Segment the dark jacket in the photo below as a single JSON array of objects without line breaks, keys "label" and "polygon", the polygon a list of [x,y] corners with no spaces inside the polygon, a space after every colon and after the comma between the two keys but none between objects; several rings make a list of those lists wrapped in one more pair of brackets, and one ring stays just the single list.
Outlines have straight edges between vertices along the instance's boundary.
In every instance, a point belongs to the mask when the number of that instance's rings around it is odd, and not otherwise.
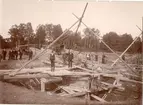
[{"label": "dark jacket", "polygon": [[69,53],[68,60],[71,61],[72,61],[74,56],[73,57],[73,53]]},{"label": "dark jacket", "polygon": [[50,54],[50,60],[53,61],[55,60],[55,54]]}]

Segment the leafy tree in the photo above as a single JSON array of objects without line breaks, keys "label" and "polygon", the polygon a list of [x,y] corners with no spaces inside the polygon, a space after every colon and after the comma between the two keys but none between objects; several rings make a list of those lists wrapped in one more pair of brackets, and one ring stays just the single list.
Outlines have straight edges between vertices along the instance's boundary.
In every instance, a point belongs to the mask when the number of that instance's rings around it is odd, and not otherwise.
[{"label": "leafy tree", "polygon": [[44,25],[45,27],[46,38],[51,41],[55,40],[53,38],[52,32],[53,34],[53,24],[46,24]]},{"label": "leafy tree", "polygon": [[33,35],[33,31],[32,26],[30,22],[26,23],[28,24],[22,23],[21,23],[18,25],[14,25],[10,28],[8,33],[11,35],[11,39],[13,43],[13,47],[14,46],[21,44],[26,44],[30,42],[29,40],[32,35]]},{"label": "leafy tree", "polygon": [[9,30],[9,32],[8,33],[12,36],[10,37],[13,43],[12,42],[13,46],[16,46],[18,38],[19,33],[19,29],[18,25],[13,25]]},{"label": "leafy tree", "polygon": [[65,34],[66,38],[67,39],[63,40],[63,43],[67,49],[72,49],[74,46],[74,35],[73,31],[69,31]]},{"label": "leafy tree", "polygon": [[[82,40],[82,42],[81,42],[84,47],[84,48],[96,51],[99,50],[99,41],[97,37],[97,34],[99,36],[100,35],[100,31],[97,29],[95,30],[94,28],[90,29],[94,32],[94,34],[87,28],[86,28],[82,31],[84,31],[85,36]],[[96,35],[95,36],[95,34],[96,34]]]},{"label": "leafy tree", "polygon": [[[120,50],[121,51],[123,52],[133,41],[133,39],[131,35],[126,33],[120,36],[120,48],[119,46]],[[131,52],[131,48],[127,51],[130,52]]]},{"label": "leafy tree", "polygon": [[45,35],[46,37],[45,26],[43,25],[39,25],[38,27],[37,25],[36,35],[35,39],[39,46],[39,49],[45,42]]},{"label": "leafy tree", "polygon": [[[122,35],[118,35],[118,34],[114,32],[110,32],[106,34],[103,36],[103,41],[110,47],[115,51],[118,51],[123,52],[133,41],[133,39],[131,35],[126,33]],[[111,51],[102,43],[101,42],[100,46],[102,50],[107,51]],[[130,52],[131,52],[131,48],[127,51]]]},{"label": "leafy tree", "polygon": [[62,28],[60,24],[56,25],[53,25],[53,29],[52,34],[54,40],[58,37],[63,33]]},{"label": "leafy tree", "polygon": [[132,46],[131,50],[132,50],[133,53],[141,53],[142,51],[142,45],[141,38],[139,36],[138,38]]},{"label": "leafy tree", "polygon": [[[120,43],[120,38],[118,34],[114,32],[108,32],[110,33],[106,33],[103,37],[103,40],[108,46],[117,51],[119,50],[119,46],[118,46]],[[106,51],[110,51],[101,41],[101,45],[100,46],[102,50]]]}]

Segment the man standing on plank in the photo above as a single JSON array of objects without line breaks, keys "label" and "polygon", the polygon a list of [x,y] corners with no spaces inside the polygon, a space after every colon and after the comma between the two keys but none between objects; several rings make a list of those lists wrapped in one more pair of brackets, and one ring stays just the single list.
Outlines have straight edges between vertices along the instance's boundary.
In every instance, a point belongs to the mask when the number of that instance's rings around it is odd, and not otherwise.
[{"label": "man standing on plank", "polygon": [[50,55],[51,67],[51,71],[54,72],[55,70],[55,55],[53,49],[52,52]]},{"label": "man standing on plank", "polygon": [[69,50],[68,59],[68,67],[71,68],[72,68],[73,57],[73,53],[70,51]]}]

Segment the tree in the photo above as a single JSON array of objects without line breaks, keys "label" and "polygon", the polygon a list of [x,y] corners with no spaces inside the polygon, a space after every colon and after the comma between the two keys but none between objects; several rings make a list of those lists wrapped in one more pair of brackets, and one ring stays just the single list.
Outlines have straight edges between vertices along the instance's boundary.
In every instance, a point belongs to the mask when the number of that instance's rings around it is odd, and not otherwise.
[{"label": "tree", "polygon": [[45,43],[45,35],[46,37],[45,26],[43,25],[39,25],[37,26],[36,35],[36,39],[35,37],[37,44],[38,42],[39,48]]},{"label": "tree", "polygon": [[[103,40],[108,46],[117,51],[120,49],[120,45],[119,47],[120,43],[120,38],[118,34],[114,32],[108,32],[110,33],[106,33],[103,37]],[[102,50],[106,51],[110,51],[101,41],[101,45],[100,45]]]},{"label": "tree", "polygon": [[[124,52],[123,51],[133,42],[133,39],[131,35],[126,33],[120,36],[120,51]],[[127,51],[130,52],[131,52],[131,48]]]},{"label": "tree", "polygon": [[25,37],[28,39],[26,40],[28,44],[29,43],[33,43],[32,42],[34,39],[34,35],[32,25],[29,21],[26,25],[27,27],[26,26],[27,30],[27,33]]},{"label": "tree", "polygon": [[82,40],[82,46],[83,44],[84,48],[89,49],[94,51],[98,51],[99,49],[99,41],[96,35],[98,35],[99,37],[100,33],[100,32],[97,28],[96,30],[93,28],[91,28],[91,29],[94,33],[94,34],[90,31],[91,30],[87,28],[86,27],[83,31],[85,35],[85,36]]},{"label": "tree", "polygon": [[10,39],[11,38],[13,46],[16,46],[18,38],[18,36],[20,32],[19,33],[19,29],[18,25],[13,25],[9,30],[9,32],[7,32],[11,35]]},{"label": "tree", "polygon": [[74,46],[74,35],[73,31],[69,31],[65,34],[66,38],[67,39],[63,40],[63,43],[67,49],[72,49]]},{"label": "tree", "polygon": [[139,36],[138,38],[132,46],[131,49],[133,53],[141,53],[142,51],[142,45],[141,38]]},{"label": "tree", "polygon": [[53,25],[53,29],[52,34],[54,40],[58,37],[63,33],[62,28],[60,24],[56,25]]},{"label": "tree", "polygon": [[26,23],[28,24],[22,23],[21,23],[18,25],[13,25],[9,30],[9,34],[11,35],[11,39],[14,45],[15,46],[23,44],[26,44],[30,42],[29,38],[30,39],[31,36],[32,38],[33,32],[32,26],[30,22]]},{"label": "tree", "polygon": [[44,25],[45,27],[46,38],[51,41],[55,40],[53,38],[52,32],[53,34],[53,24],[46,24]]},{"label": "tree", "polygon": [[[118,35],[117,33],[113,32],[108,32],[110,33],[106,33],[103,37],[103,40],[107,45],[113,49],[113,50],[122,52],[133,42],[133,38],[132,38],[131,34],[128,34],[126,33],[122,35]],[[99,44],[102,46],[100,46],[102,50],[106,51],[110,51],[103,43]],[[131,52],[131,48],[127,51],[130,52]]]}]

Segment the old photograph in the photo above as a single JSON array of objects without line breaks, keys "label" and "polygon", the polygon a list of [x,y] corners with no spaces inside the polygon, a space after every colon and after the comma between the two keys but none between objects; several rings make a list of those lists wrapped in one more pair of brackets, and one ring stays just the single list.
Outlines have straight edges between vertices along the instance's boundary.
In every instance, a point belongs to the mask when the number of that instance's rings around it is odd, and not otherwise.
[{"label": "old photograph", "polygon": [[87,1],[81,0],[77,1],[67,0],[0,0],[0,104],[37,104],[60,105],[142,105],[142,88],[143,84],[142,80],[143,70],[143,1],[115,1],[91,0]]}]

